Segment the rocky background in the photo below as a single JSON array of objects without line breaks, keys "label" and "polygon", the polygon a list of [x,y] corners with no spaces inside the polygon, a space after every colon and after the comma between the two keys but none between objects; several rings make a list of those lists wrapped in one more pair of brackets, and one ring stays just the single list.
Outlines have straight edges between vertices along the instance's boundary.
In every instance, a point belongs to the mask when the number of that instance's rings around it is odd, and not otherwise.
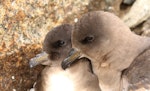
[{"label": "rocky background", "polygon": [[132,31],[142,36],[150,36],[150,0],[0,0],[0,91],[28,91],[32,86],[38,75],[44,67],[40,65],[36,67],[31,69],[28,64],[29,60],[33,57],[38,53],[42,52],[42,43],[45,36],[48,31],[52,28],[60,24],[65,23],[73,23],[77,21],[79,17],[83,14],[90,11],[101,10],[111,12],[115,14],[119,17],[130,27]]}]

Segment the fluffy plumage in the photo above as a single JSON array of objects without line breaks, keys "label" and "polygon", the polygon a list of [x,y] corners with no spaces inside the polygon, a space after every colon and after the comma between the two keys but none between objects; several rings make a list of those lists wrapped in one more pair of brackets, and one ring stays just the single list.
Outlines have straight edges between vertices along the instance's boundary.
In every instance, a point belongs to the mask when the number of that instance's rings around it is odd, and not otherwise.
[{"label": "fluffy plumage", "polygon": [[[146,66],[150,64],[150,56],[143,56],[141,55],[145,55],[145,51],[147,55],[150,55],[150,52],[147,51],[149,49],[150,45],[150,38],[146,37],[142,37],[135,34],[131,32],[129,28],[116,16],[110,13],[101,11],[93,11],[95,12],[90,12],[82,16],[82,17],[75,25],[72,36],[72,44],[75,51],[74,50],[74,54],[76,50],[80,55],[76,57],[73,53],[72,55],[62,62],[62,66],[64,69],[67,68],[69,62],[71,64],[73,60],[79,57],[80,56],[80,58],[85,57],[89,58],[90,59],[93,66],[94,73],[98,76],[99,82],[99,86],[101,87],[102,91],[128,91],[128,88],[131,89],[132,85],[134,85],[143,81],[141,85],[139,86],[143,87],[148,83],[150,82],[150,67]],[[129,91],[141,91],[136,89],[137,90],[130,90]],[[138,77],[136,72],[139,72]],[[147,80],[144,82],[145,78]],[[140,90],[143,91],[147,91],[145,90]]]},{"label": "fluffy plumage", "polygon": [[[44,61],[46,63],[48,63],[44,65],[49,65],[42,71],[41,75],[38,80],[36,85],[35,86],[36,91],[101,91],[98,84],[99,84],[97,77],[92,73],[91,65],[89,60],[87,58],[83,58],[72,64],[71,67],[66,70],[63,70],[61,67],[61,63],[67,56],[72,47],[71,42],[71,36],[72,26],[68,24],[63,24],[65,25],[61,25],[53,29],[46,35],[43,46],[44,51],[47,53],[47,54],[43,54],[42,55],[42,61],[44,58],[49,62]],[[31,65],[34,65],[34,63],[38,64],[37,62],[33,62],[37,60],[40,62],[39,60],[35,58],[36,59],[32,59]],[[46,58],[47,55],[48,53],[48,61]],[[43,60],[42,62],[43,64]]]}]

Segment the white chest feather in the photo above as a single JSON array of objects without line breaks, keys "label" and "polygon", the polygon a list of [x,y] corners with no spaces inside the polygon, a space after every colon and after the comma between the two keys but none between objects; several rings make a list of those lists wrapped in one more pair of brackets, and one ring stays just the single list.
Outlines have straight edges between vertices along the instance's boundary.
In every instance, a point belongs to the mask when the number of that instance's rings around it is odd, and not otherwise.
[{"label": "white chest feather", "polygon": [[67,72],[58,72],[49,76],[48,77],[46,83],[46,87],[45,91],[74,91],[74,84],[72,80],[71,80],[67,74]]}]

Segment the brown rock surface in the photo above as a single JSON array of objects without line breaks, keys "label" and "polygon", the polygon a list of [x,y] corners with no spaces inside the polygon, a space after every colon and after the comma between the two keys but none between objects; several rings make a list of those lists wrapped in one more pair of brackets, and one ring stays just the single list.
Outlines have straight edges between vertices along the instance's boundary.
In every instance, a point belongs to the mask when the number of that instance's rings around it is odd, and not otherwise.
[{"label": "brown rock surface", "polygon": [[29,45],[27,46],[21,47],[19,51],[17,51],[14,53],[8,56],[2,57],[0,57],[0,71],[1,69],[0,74],[0,91],[27,91],[27,89],[31,88],[33,84],[36,79],[38,74],[39,74],[40,70],[42,70],[43,67],[41,66],[36,67],[32,69],[31,70],[28,64],[28,62],[30,58],[35,56],[35,54],[39,53],[39,52],[41,49],[39,45]]}]

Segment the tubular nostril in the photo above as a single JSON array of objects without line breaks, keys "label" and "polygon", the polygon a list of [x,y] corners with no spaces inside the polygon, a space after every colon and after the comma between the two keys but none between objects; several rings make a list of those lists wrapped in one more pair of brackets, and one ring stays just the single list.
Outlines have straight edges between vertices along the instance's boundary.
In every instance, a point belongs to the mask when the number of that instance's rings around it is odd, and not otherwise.
[{"label": "tubular nostril", "polygon": [[69,57],[70,56],[76,51],[74,50],[76,49],[72,48],[69,53]]}]

